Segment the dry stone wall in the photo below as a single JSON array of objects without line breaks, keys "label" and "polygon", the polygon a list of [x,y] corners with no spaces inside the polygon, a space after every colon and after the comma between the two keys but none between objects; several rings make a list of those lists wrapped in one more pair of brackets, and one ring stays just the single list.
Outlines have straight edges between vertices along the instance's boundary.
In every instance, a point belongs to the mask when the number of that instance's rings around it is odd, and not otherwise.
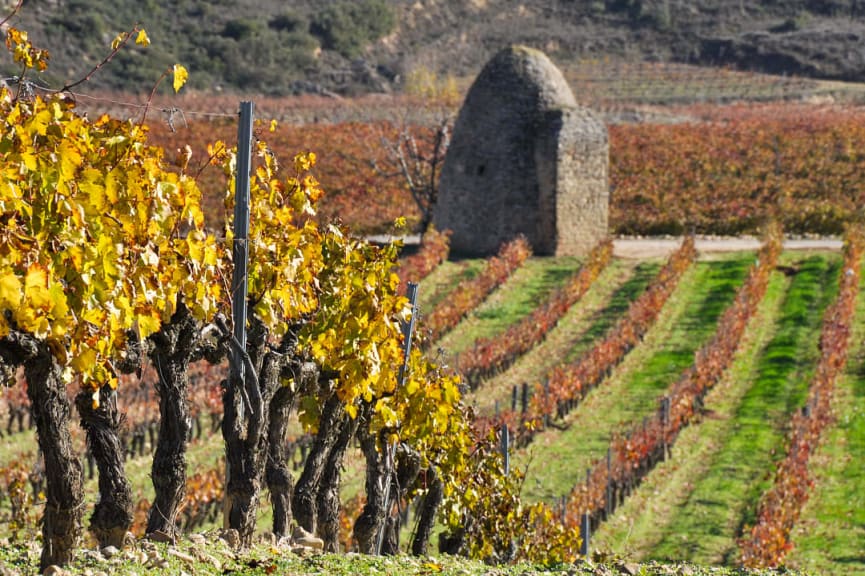
[{"label": "dry stone wall", "polygon": [[458,117],[441,176],[439,195],[434,221],[437,229],[452,229],[451,249],[455,254],[483,256],[495,253],[499,246],[519,234],[527,236],[536,254],[583,255],[607,232],[608,183],[608,143],[606,127],[601,120],[588,110],[578,106],[572,92],[560,72],[541,51],[514,45],[498,53],[484,68],[471,88]]}]

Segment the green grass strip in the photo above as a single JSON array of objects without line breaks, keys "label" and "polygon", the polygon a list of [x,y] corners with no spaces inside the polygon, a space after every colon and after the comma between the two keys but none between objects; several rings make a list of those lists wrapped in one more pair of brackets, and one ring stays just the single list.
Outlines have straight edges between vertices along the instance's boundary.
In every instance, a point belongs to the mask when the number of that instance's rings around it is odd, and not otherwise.
[{"label": "green grass strip", "polygon": [[865,574],[865,458],[865,341],[865,289],[861,289],[857,300],[856,317],[853,326],[849,361],[845,375],[837,381],[833,402],[833,410],[836,416],[836,423],[827,430],[823,443],[811,460],[811,471],[816,483],[791,536],[795,548],[787,557],[786,564],[811,572],[823,574]]},{"label": "green grass strip", "polygon": [[468,399],[483,414],[492,414],[497,400],[501,408],[509,408],[513,386],[520,386],[523,382],[532,383],[540,381],[548,371],[562,360],[571,361],[587,350],[597,338],[603,335],[625,312],[630,304],[643,292],[662,266],[661,260],[636,263],[615,259],[593,284],[589,291],[560,321],[543,342],[521,358],[506,371],[485,382],[477,391],[471,393]]},{"label": "green grass strip", "polygon": [[789,281],[782,273],[771,274],[765,295],[743,336],[740,349],[726,375],[707,393],[705,405],[709,411],[704,419],[683,429],[672,448],[670,459],[658,465],[654,470],[608,521],[604,522],[592,539],[593,547],[636,560],[645,558],[670,529],[666,526],[677,516],[673,513],[677,507],[684,506],[693,487],[707,472],[714,457],[723,445],[723,439],[731,434],[736,424],[733,415],[750,385],[756,361],[775,333],[781,306],[789,285]]},{"label": "green grass strip", "polygon": [[518,322],[531,313],[550,293],[564,284],[567,280],[580,266],[580,260],[571,257],[545,258],[532,257],[516,270],[505,284],[501,286],[436,344],[436,348],[442,348],[450,354],[457,354],[466,350],[479,338],[489,338],[501,333],[509,326]]},{"label": "green grass strip", "polygon": [[643,293],[662,267],[662,261],[646,261],[637,265],[631,278],[616,290],[605,307],[596,314],[592,323],[566,354],[563,363],[569,363],[574,361],[590,348],[593,343],[604,336],[626,312],[631,304]]},{"label": "green grass strip", "polygon": [[568,419],[570,426],[561,432],[549,430],[538,437],[526,453],[518,453],[514,460],[517,466],[530,463],[533,452],[537,451],[543,454],[543,464],[530,465],[524,493],[531,500],[553,500],[570,491],[573,485],[584,478],[586,467],[606,452],[612,432],[621,430],[621,426],[639,422],[645,416],[655,411],[657,398],[692,362],[695,351],[712,335],[719,316],[732,300],[753,259],[753,253],[747,253],[712,261],[697,262],[683,277],[656,325],[648,334],[643,344],[629,354],[612,376],[612,381],[591,392],[587,398]]},{"label": "green grass strip", "polygon": [[418,301],[422,314],[431,311],[442,301],[462,282],[474,278],[484,267],[485,259],[468,259],[456,261],[445,261],[430,274],[420,282]]},{"label": "green grass strip", "polygon": [[794,263],[799,269],[793,278],[782,307],[777,331],[758,360],[751,387],[731,416],[734,421],[727,436],[717,440],[724,445],[713,457],[707,471],[693,486],[684,504],[671,512],[672,517],[664,528],[664,535],[648,555],[652,559],[674,558],[703,563],[731,563],[736,561],[735,537],[745,523],[753,523],[758,499],[769,485],[773,463],[782,456],[785,427],[792,412],[804,402],[818,355],[817,346],[823,311],[836,295],[839,259],[815,255]]}]

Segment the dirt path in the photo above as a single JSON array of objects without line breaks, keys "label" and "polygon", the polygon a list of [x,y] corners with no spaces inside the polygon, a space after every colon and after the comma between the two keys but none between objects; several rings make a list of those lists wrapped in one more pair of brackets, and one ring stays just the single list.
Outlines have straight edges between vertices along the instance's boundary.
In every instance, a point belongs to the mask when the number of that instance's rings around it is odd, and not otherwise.
[{"label": "dirt path", "polygon": [[[666,257],[676,249],[681,243],[681,237],[665,237],[661,238],[647,237],[627,237],[614,240],[614,256],[622,258],[630,258],[639,259],[657,257]],[[699,252],[706,253],[718,253],[751,250],[757,250],[760,246],[760,239],[753,237],[736,237],[696,236],[696,247]],[[787,239],[784,243],[784,250],[840,250],[843,242],[838,238],[827,237],[811,239]]]}]

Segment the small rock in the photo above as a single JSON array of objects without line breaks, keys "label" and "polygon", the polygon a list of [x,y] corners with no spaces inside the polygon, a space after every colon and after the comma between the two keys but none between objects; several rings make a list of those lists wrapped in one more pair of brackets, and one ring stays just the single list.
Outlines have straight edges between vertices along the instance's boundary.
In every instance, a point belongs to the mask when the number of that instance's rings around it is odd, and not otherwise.
[{"label": "small rock", "polygon": [[197,533],[193,533],[188,535],[188,539],[194,544],[199,545],[205,545],[207,541],[205,536],[201,534]]},{"label": "small rock", "polygon": [[203,555],[202,561],[206,562],[212,566],[216,572],[222,572],[222,565],[221,561],[214,557],[210,555]]},{"label": "small rock", "polygon": [[635,576],[639,573],[640,569],[640,565],[639,564],[627,562],[619,564],[616,567],[621,573],[630,576]]},{"label": "small rock", "polygon": [[64,576],[68,573],[62,569],[56,565],[49,565],[43,572],[43,576]]},{"label": "small rock", "polygon": [[240,537],[238,531],[235,529],[224,529],[219,532],[219,536],[227,545],[233,549],[236,549],[240,547]]},{"label": "small rock", "polygon": [[292,541],[295,545],[307,547],[320,550],[323,549],[324,544],[323,540],[315,536],[298,525],[292,532]]},{"label": "small rock", "polygon": [[167,559],[156,556],[151,558],[147,565],[148,567],[158,569],[164,569],[168,567],[169,563]]},{"label": "small rock", "polygon": [[176,549],[168,549],[168,553],[185,562],[189,564],[193,564],[195,562],[195,558],[190,555]]},{"label": "small rock", "polygon": [[100,550],[101,553],[104,558],[109,559],[117,555],[119,551],[117,547],[109,545],[105,547]]}]

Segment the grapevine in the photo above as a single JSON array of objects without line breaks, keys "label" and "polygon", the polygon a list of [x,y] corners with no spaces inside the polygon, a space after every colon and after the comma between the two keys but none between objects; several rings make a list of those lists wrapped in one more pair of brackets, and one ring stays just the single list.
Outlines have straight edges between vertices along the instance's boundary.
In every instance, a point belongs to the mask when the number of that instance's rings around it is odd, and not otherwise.
[{"label": "grapevine", "polygon": [[477,277],[463,282],[453,290],[452,297],[438,307],[425,318],[425,327],[430,331],[430,340],[435,341],[454,327],[464,317],[481,303],[493,290],[504,282],[531,254],[531,249],[524,237],[520,237],[502,246],[497,256],[491,257]]},{"label": "grapevine", "polygon": [[608,264],[612,257],[612,241],[608,239],[603,241],[589,254],[587,261],[565,286],[549,297],[549,299],[522,321],[510,327],[501,335],[476,341],[471,349],[460,357],[459,370],[474,389],[481,380],[506,369],[520,356],[542,341],[548,332],[558,321],[588,290],[592,283]]},{"label": "grapevine", "polygon": [[809,459],[818,445],[823,431],[832,421],[831,402],[836,380],[845,368],[856,299],[859,290],[860,270],[865,241],[861,227],[851,227],[845,236],[845,255],[840,281],[840,290],[836,301],[825,313],[819,342],[820,356],[815,376],[811,383],[806,407],[792,417],[786,457],[777,465],[774,483],[763,495],[758,506],[757,522],[754,526],[745,528],[743,536],[739,541],[741,564],[750,567],[774,567],[782,564],[786,554],[792,548],[791,531],[809,494],[813,481],[808,471]]}]

